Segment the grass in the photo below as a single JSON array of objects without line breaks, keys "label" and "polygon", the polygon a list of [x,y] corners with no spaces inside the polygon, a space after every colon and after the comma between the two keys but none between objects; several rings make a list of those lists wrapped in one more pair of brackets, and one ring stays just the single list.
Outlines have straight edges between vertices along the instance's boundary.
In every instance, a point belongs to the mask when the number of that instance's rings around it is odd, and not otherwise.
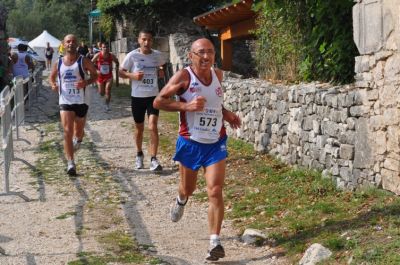
[{"label": "grass", "polygon": [[[317,171],[289,166],[268,155],[254,152],[252,145],[229,137],[228,146],[227,172],[224,191],[225,197],[226,218],[232,220],[239,231],[243,231],[247,228],[254,228],[262,231],[270,237],[266,242],[283,250],[288,260],[294,264],[300,260],[305,250],[313,243],[319,243],[330,249],[333,253],[332,257],[323,264],[347,264],[350,259],[350,264],[400,264],[400,198],[387,191],[375,188],[361,188],[354,192],[338,190],[330,179],[322,178],[321,173]],[[207,202],[204,177],[198,180],[199,188],[193,197],[197,200]],[[175,122],[167,119],[161,119],[165,122]]]}]

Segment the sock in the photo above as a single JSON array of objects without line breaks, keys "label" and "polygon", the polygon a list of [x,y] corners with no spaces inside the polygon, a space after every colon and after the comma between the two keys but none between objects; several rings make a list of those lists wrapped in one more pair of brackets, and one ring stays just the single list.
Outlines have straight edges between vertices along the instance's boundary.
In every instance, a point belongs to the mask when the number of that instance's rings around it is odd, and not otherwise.
[{"label": "sock", "polygon": [[187,198],[182,199],[179,195],[178,195],[177,199],[179,203],[183,205],[187,202]]},{"label": "sock", "polygon": [[210,237],[210,245],[215,246],[216,246],[221,244],[219,235],[215,234],[211,234]]},{"label": "sock", "polygon": [[142,151],[138,151],[140,152],[137,152],[137,156],[143,156],[144,155]]},{"label": "sock", "polygon": [[151,158],[151,162],[152,161],[156,159],[156,156],[152,156]]}]

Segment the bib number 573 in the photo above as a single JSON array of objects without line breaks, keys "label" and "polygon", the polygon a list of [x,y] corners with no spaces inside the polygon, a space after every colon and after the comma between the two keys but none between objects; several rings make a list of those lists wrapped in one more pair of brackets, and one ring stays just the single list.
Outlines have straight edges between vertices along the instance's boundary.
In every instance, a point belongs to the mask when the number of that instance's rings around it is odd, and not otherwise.
[{"label": "bib number 573", "polygon": [[201,126],[212,126],[212,127],[216,126],[217,122],[217,118],[200,117],[199,124]]}]

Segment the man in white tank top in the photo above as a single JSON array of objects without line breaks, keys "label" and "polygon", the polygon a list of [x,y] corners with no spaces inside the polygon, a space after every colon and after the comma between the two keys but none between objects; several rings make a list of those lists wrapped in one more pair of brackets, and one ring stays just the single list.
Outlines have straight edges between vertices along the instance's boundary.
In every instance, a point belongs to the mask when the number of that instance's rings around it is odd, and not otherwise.
[{"label": "man in white tank top", "polygon": [[[70,175],[76,175],[76,168],[74,160],[74,153],[79,147],[84,135],[84,128],[86,120],[86,116],[88,109],[88,105],[86,98],[85,88],[96,81],[97,77],[97,72],[95,67],[89,59],[78,54],[77,49],[77,40],[74,35],[70,34],[65,36],[63,40],[64,52],[64,56],[59,58],[58,63],[53,64],[49,79],[52,90],[59,93],[60,115],[64,133],[64,150],[67,161],[67,173]],[[86,73],[89,73],[90,78],[86,79]]]},{"label": "man in white tank top", "polygon": [[[178,195],[171,209],[171,220],[175,222],[179,221],[183,214],[185,205],[195,190],[199,168],[203,167],[206,181],[209,204],[208,215],[210,239],[210,246],[206,260],[215,261],[226,256],[219,237],[224,214],[224,206],[222,192],[224,183],[227,153],[226,148],[226,141],[227,137],[223,121],[228,122],[232,128],[240,128],[241,120],[237,115],[223,107],[223,91],[221,85],[223,74],[221,70],[213,68],[215,60],[215,50],[213,44],[207,39],[202,38],[195,41],[192,45],[189,55],[192,65],[177,72],[160,92],[153,104],[155,108],[170,111],[180,111],[180,127],[176,147],[176,153],[173,160],[180,162],[180,182],[178,190]],[[179,101],[171,100],[174,95],[179,96]]]}]

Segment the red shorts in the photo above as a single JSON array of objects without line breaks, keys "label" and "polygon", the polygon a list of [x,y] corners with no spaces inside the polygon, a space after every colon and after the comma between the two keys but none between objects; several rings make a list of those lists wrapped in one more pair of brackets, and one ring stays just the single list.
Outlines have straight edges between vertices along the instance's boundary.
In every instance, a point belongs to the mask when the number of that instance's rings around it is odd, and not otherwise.
[{"label": "red shorts", "polygon": [[100,83],[105,83],[113,78],[112,73],[105,75],[98,75],[97,82]]}]

